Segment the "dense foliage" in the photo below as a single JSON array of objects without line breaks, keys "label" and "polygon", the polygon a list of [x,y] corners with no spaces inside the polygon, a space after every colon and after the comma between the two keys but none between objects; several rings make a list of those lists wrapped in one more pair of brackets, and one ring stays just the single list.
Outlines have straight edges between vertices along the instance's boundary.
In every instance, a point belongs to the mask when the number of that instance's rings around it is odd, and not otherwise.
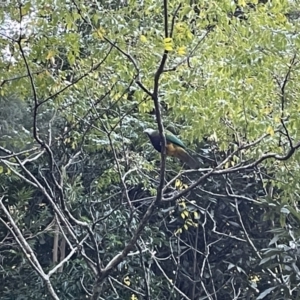
[{"label": "dense foliage", "polygon": [[[299,185],[300,110],[299,67],[300,34],[299,1],[254,0],[218,1],[86,1],[13,0],[0,2],[0,106],[0,291],[1,299],[222,299],[298,299],[300,282],[299,257],[300,238]],[[178,160],[155,152],[143,131],[148,127],[158,129],[163,136],[166,128],[180,137],[201,164],[200,170],[189,169]]]}]

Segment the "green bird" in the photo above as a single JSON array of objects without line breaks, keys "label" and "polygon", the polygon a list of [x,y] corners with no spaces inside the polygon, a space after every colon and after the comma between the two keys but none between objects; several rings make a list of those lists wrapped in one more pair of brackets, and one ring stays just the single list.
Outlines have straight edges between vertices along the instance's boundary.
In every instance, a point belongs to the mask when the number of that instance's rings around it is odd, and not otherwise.
[{"label": "green bird", "polygon": [[[171,133],[167,133],[165,134],[166,140],[166,154],[169,156],[175,157],[179,159],[188,165],[190,168],[195,169],[199,168],[199,162],[192,157],[186,150],[186,148],[182,141]],[[149,128],[143,131],[148,135],[148,136],[154,148],[159,152],[161,152],[161,139],[158,130],[154,130]]]}]

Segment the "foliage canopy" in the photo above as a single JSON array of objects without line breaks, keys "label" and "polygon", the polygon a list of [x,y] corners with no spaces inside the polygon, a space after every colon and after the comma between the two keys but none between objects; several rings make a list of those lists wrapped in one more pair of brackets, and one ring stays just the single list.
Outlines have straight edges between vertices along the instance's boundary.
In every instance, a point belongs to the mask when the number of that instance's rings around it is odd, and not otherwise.
[{"label": "foliage canopy", "polygon": [[[300,282],[299,259],[299,169],[300,125],[299,54],[300,42],[299,1],[260,1],[256,0],[216,1],[85,1],[0,1],[0,49],[0,212],[1,299],[198,299],[298,299]],[[155,153],[142,131],[149,127],[158,129],[163,137],[166,128],[179,136],[202,164],[199,170],[188,170],[177,160]]]}]

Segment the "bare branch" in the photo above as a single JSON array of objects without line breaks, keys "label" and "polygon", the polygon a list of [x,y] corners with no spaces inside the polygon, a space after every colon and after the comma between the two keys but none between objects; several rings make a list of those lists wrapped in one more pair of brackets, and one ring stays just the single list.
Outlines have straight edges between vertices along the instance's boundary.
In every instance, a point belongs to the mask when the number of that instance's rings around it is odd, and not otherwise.
[{"label": "bare branch", "polygon": [[0,161],[8,167],[12,172],[13,173],[26,182],[33,186],[37,188],[38,187],[37,184],[29,180],[24,176],[13,168],[10,162],[9,162],[5,160],[0,159]]},{"label": "bare branch", "polygon": [[[5,84],[9,82],[14,81],[28,77],[28,74],[24,75],[18,76],[15,77],[3,80],[0,84],[0,90],[1,88],[4,84]],[[46,72],[46,70],[42,70],[34,72],[30,73],[33,75],[38,75],[44,72]]]},{"label": "bare branch", "polygon": [[112,140],[111,135],[111,131],[110,133],[100,118],[100,122],[101,122],[105,132],[107,136],[109,141],[110,147],[113,153],[115,164],[116,162],[119,177],[123,188],[123,193],[125,193],[126,199],[130,208],[131,212],[131,216],[130,219],[132,218],[133,210],[133,206],[132,206],[128,192],[127,186],[124,179],[122,178],[124,178],[122,174],[121,168],[118,157],[117,158],[117,153]]},{"label": "bare branch", "polygon": [[145,289],[145,294],[144,299],[147,300],[151,300],[150,293],[150,289],[149,278],[148,274],[149,275],[146,268],[144,260],[143,251],[141,247],[137,241],[136,246],[138,248],[139,254],[140,263],[143,269],[143,277]]},{"label": "bare branch", "polygon": [[209,195],[213,196],[217,198],[225,198],[238,199],[251,202],[258,204],[262,203],[261,202],[245,196],[235,194],[231,194],[228,190],[227,193],[228,194],[223,194],[215,193],[208,191],[199,187],[197,187],[197,189]]},{"label": "bare branch", "polygon": [[124,288],[125,288],[133,292],[134,293],[143,297],[145,297],[145,294],[142,293],[138,291],[133,289],[119,281],[115,278],[111,276],[109,276],[109,279],[113,280],[115,282]]},{"label": "bare branch", "polygon": [[[159,66],[155,74],[154,79],[154,85],[153,90],[152,99],[154,103],[156,120],[158,128],[161,141],[161,157],[160,176],[160,180],[159,185],[157,189],[157,195],[155,201],[158,205],[162,199],[163,195],[163,190],[165,178],[166,158],[166,138],[164,132],[164,128],[160,109],[159,100],[159,81],[164,69],[167,59],[168,55],[168,51],[165,50],[163,55]],[[164,13],[165,19],[164,17],[165,31],[165,38],[169,37],[168,36],[168,22],[167,15],[168,17],[167,4],[167,0],[164,0]]]},{"label": "bare branch", "polygon": [[175,283],[172,284],[172,281],[167,275],[159,263],[156,257],[154,252],[152,252],[151,255],[152,258],[163,275],[172,286],[177,293],[181,295],[184,299],[188,300],[192,300],[192,299],[185,295],[180,289],[175,286]]},{"label": "bare branch", "polygon": [[48,272],[49,279],[56,271],[57,271],[67,262],[68,262],[78,249],[80,247],[81,247],[85,240],[87,239],[88,235],[86,235],[82,240],[76,247],[72,248],[68,255],[58,264],[52,269]]},{"label": "bare branch", "polygon": [[188,54],[188,55],[181,60],[181,61],[171,68],[170,69],[166,69],[162,72],[169,72],[174,71],[180,66],[186,62],[190,61],[189,60],[193,55],[198,48],[199,46],[202,42],[207,37],[211,30],[209,29],[208,29],[201,39],[200,39],[194,47]]},{"label": "bare branch", "polygon": [[19,245],[22,251],[32,266],[44,281],[52,298],[56,300],[60,300],[58,296],[54,290],[48,275],[44,273],[43,269],[34,253],[24,237],[23,236],[19,228],[16,224],[14,220],[7,209],[6,208],[2,201],[3,201],[4,196],[3,195],[0,199],[0,206],[2,209],[12,227],[12,229],[1,217],[0,219],[1,221],[11,233],[14,237],[14,238]]},{"label": "bare branch", "polygon": [[192,184],[186,189],[169,198],[162,199],[165,201],[173,201],[179,199],[193,189],[210,176],[217,175],[235,173],[244,170],[251,169],[255,167],[261,163],[266,160],[273,159],[281,161],[284,161],[290,158],[300,146],[300,141],[284,155],[280,155],[276,153],[266,153],[262,155],[256,160],[250,163],[243,165],[240,164],[226,169],[220,169],[227,161],[241,150],[247,149],[252,145],[256,144],[268,135],[265,135],[260,138],[254,142],[240,147],[226,158],[216,167],[214,169],[210,168],[207,169],[205,174],[200,177],[197,181]]},{"label": "bare branch", "polygon": [[[241,214],[240,213],[238,206],[238,204],[237,200],[235,200],[235,204],[236,210],[239,220],[241,226],[245,234],[246,239],[247,241],[253,249],[255,253],[259,259],[262,259],[262,257],[260,253],[255,246],[250,237],[244,225]],[[276,281],[280,284],[282,284],[282,283],[276,275],[270,268],[266,268],[266,269]]]},{"label": "bare branch", "polygon": [[38,103],[38,106],[40,106],[45,103],[61,94],[68,89],[73,86],[84,78],[91,74],[93,72],[97,70],[106,60],[110,54],[113,48],[114,47],[110,47],[108,51],[102,60],[94,65],[87,71],[83,74],[81,75],[77,78],[72,81],[73,82],[67,85],[63,88],[55,93],[42,100]]},{"label": "bare branch", "polygon": [[173,14],[172,19],[170,31],[170,33],[169,37],[171,37],[172,38],[175,25],[175,23],[178,12],[180,9],[182,5],[182,3],[180,3],[177,8]]}]

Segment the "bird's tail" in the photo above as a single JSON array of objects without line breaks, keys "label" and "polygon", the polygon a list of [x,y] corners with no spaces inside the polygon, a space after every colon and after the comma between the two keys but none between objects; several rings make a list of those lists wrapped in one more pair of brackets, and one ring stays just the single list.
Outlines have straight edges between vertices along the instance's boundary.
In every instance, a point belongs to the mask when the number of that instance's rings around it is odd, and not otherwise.
[{"label": "bird's tail", "polygon": [[178,155],[177,153],[179,159],[186,163],[191,169],[197,169],[201,166],[199,166],[199,161],[197,160],[188,153],[185,151],[179,151]]}]

